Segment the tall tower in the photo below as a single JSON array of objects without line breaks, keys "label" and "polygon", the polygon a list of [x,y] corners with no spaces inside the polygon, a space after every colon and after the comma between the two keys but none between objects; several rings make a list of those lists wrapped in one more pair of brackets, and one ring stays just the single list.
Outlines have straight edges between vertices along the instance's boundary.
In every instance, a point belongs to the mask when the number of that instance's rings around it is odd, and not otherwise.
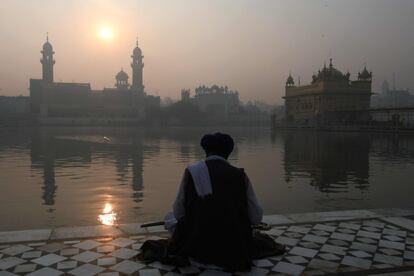
[{"label": "tall tower", "polygon": [[41,51],[42,57],[40,61],[42,65],[42,77],[43,81],[52,83],[53,81],[53,67],[55,63],[55,61],[53,58],[54,53],[52,45],[50,44],[48,39],[48,35],[47,34],[46,41],[43,46],[43,50]]},{"label": "tall tower", "polygon": [[138,46],[138,40],[137,38],[135,49],[133,51],[133,55],[131,56],[132,60],[131,66],[132,68],[132,84],[131,89],[138,92],[142,93],[144,92],[143,77],[143,66],[144,68],[142,52],[140,48]]}]

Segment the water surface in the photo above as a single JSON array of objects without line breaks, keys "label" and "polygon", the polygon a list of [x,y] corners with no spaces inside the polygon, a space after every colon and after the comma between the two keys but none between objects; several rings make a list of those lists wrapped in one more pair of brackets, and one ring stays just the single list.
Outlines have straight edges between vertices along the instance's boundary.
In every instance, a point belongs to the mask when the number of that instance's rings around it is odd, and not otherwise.
[{"label": "water surface", "polygon": [[92,225],[115,219],[116,223],[141,222],[161,219],[171,207],[185,166],[202,158],[204,154],[199,146],[199,139],[203,133],[221,130],[229,133],[235,138],[237,145],[230,161],[237,166],[244,167],[254,185],[257,195],[267,214],[367,208],[398,207],[414,207],[412,196],[414,191],[414,136],[409,135],[340,133],[319,133],[308,131],[278,132],[273,134],[267,128],[168,128],[164,129],[144,128],[86,128],[17,128],[0,130],[0,230],[25,229],[77,225]]}]

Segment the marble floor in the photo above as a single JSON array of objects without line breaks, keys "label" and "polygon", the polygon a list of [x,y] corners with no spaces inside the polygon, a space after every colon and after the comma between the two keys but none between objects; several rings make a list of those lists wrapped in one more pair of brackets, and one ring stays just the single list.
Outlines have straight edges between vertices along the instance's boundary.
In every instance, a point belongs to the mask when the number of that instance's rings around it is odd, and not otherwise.
[{"label": "marble floor", "polygon": [[[265,216],[265,221],[273,226],[267,233],[280,243],[287,245],[288,249],[286,255],[254,261],[254,266],[250,272],[236,273],[240,275],[325,275],[335,274],[356,275],[414,275],[414,221],[408,217],[414,215],[414,209],[382,209],[380,210],[364,210]],[[147,264],[137,262],[135,258],[143,242],[148,239],[159,239],[168,235],[161,227],[142,229],[139,224],[126,224],[113,227],[105,226],[76,227],[5,232],[0,232],[0,276],[9,275],[168,275],[231,275],[223,271],[208,270],[195,267],[187,267],[177,268],[156,262]]]}]

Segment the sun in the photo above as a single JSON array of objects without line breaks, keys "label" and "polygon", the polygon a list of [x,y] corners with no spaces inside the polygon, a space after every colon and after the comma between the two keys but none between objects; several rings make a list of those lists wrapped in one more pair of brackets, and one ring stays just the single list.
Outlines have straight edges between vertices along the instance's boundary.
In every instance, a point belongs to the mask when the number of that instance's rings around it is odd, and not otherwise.
[{"label": "sun", "polygon": [[104,26],[100,28],[99,33],[99,37],[103,40],[108,41],[112,40],[114,36],[114,32],[112,28],[113,27],[108,26]]}]

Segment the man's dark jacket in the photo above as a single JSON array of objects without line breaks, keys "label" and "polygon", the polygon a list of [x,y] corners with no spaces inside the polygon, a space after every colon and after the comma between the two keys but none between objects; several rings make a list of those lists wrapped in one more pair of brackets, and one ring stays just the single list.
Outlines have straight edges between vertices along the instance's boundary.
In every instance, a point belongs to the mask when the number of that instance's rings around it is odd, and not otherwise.
[{"label": "man's dark jacket", "polygon": [[251,224],[248,215],[245,175],[244,171],[231,165],[223,160],[207,160],[206,164],[209,171],[212,187],[212,194],[202,198],[197,196],[193,180],[187,169],[184,178],[185,215],[178,223],[169,246],[169,254],[181,256],[190,257],[200,262],[216,265],[232,271],[250,270],[251,266],[252,236]]}]

